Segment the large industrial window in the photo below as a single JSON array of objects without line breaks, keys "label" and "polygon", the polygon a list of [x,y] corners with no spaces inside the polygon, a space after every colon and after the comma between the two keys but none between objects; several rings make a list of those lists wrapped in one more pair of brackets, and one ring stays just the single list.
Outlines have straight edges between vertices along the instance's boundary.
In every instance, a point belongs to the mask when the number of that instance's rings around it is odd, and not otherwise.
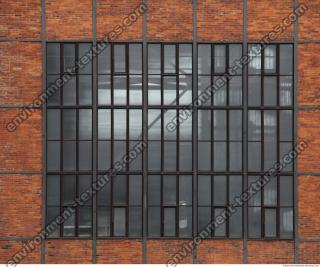
[{"label": "large industrial window", "polygon": [[[242,56],[242,44],[220,44],[198,43],[197,48],[197,94],[194,94],[193,45],[188,43],[147,43],[147,73],[143,73],[142,43],[112,43],[97,57],[96,66],[91,63],[73,73],[71,79],[47,101],[46,123],[47,153],[47,193],[46,206],[48,223],[70,206],[92,183],[94,175],[101,176],[142,140],[143,118],[142,110],[145,104],[148,111],[148,140],[147,144],[148,164],[143,166],[142,155],[127,163],[118,175],[110,180],[97,195],[95,208],[92,198],[77,210],[50,238],[91,238],[94,226],[98,238],[121,237],[142,237],[143,181],[147,181],[147,223],[146,230],[149,238],[190,238],[196,234],[193,227],[195,217],[199,232],[224,211],[244,190],[245,178],[249,185],[257,180],[293,147],[293,62],[291,44],[271,44],[257,56],[252,52],[260,49],[259,45],[251,44],[247,47],[250,60],[248,67],[248,77],[243,77],[243,70],[239,69],[226,83],[206,101],[199,106],[190,105],[197,97],[227,73]],[[243,219],[248,221],[248,238],[293,238],[293,164],[289,164],[284,170],[271,180],[261,191],[248,201],[248,217],[244,218],[242,205],[235,206],[236,212],[210,234],[208,238],[243,238]],[[47,43],[47,86],[53,83],[92,47],[91,43]],[[180,114],[184,118],[173,131],[167,124]],[[147,99],[143,98],[143,74],[147,77]],[[186,107],[197,113],[197,125],[193,125],[194,113],[185,114]],[[243,90],[243,79],[248,79],[248,92]],[[197,193],[193,187],[195,170],[197,174]],[[196,127],[199,136],[194,140],[193,132]],[[97,88],[93,86],[94,76],[97,81]],[[193,160],[195,153],[198,160],[196,165]],[[144,169],[148,175],[143,179]],[[245,121],[244,114],[248,114]]]}]

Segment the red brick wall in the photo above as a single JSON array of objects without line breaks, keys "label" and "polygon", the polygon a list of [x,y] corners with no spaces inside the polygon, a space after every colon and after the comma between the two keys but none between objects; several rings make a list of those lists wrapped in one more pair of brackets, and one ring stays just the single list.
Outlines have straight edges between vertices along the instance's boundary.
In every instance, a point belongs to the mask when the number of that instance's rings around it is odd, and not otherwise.
[{"label": "red brick wall", "polygon": [[41,63],[42,59],[41,48],[41,43],[32,43],[6,42],[4,43],[0,43],[0,96],[0,105],[10,105],[14,106],[19,105],[30,105],[35,98],[41,93]]},{"label": "red brick wall", "polygon": [[153,40],[192,40],[193,24],[192,0],[181,0],[177,1],[163,0],[162,1],[156,0],[148,0],[148,39]]},{"label": "red brick wall", "polygon": [[197,259],[200,264],[243,264],[243,240],[205,240],[199,245],[198,250]]},{"label": "red brick wall", "polygon": [[48,240],[46,243],[46,264],[75,264],[77,263],[88,264],[92,263],[92,240]]},{"label": "red brick wall", "polygon": [[[185,244],[185,242],[190,242],[186,240],[148,240],[147,245],[147,263],[152,264],[164,264],[168,262],[168,260],[172,258]],[[193,257],[192,253],[190,253],[179,263],[184,264],[188,264],[192,263],[192,259]]]},{"label": "red brick wall", "polygon": [[320,1],[316,0],[300,0],[299,3],[307,5],[308,9],[307,14],[299,18],[299,39],[302,40],[308,40],[319,41],[320,39],[320,18],[319,13],[320,5]]},{"label": "red brick wall", "polygon": [[239,0],[230,1],[216,0],[202,0],[198,2],[197,27],[198,40],[218,41],[238,41],[242,39],[243,25],[243,18],[242,20],[243,12],[243,1]]},{"label": "red brick wall", "polygon": [[[6,241],[0,240],[0,264],[4,264],[8,262],[8,260],[20,250],[26,242],[18,241]],[[21,263],[25,264],[29,263],[36,264],[40,264],[41,255],[41,251],[40,247],[37,247],[34,251],[26,256]]]},{"label": "red brick wall", "polygon": [[63,0],[63,2],[59,0],[51,0],[46,2],[46,28],[47,38],[51,40],[69,40],[86,39],[90,39],[93,37],[92,32],[92,0],[83,0],[79,1],[71,0]]},{"label": "red brick wall", "polygon": [[316,110],[299,110],[298,115],[298,137],[309,141],[308,148],[303,151],[298,157],[298,172],[320,172],[319,158],[320,144],[320,129],[319,125],[320,117],[320,109]]},{"label": "red brick wall", "polygon": [[142,247],[142,241],[136,240],[97,240],[97,264],[117,264],[119,263],[124,264],[143,264]]},{"label": "red brick wall", "polygon": [[12,1],[0,0],[0,38],[40,38],[41,28],[41,0],[20,0]]},{"label": "red brick wall", "polygon": [[291,241],[248,241],[248,264],[285,264],[294,263],[294,243]]},{"label": "red brick wall", "polygon": [[[248,21],[248,36],[249,40],[259,40],[264,37],[264,35],[271,31],[275,27],[282,22],[285,17],[293,12],[293,0],[271,0],[267,1],[255,0],[248,0],[248,13],[247,17]],[[278,40],[293,40],[293,25],[291,25],[279,36]]]},{"label": "red brick wall", "polygon": [[317,204],[320,200],[320,178],[315,176],[299,176],[298,198],[299,200],[298,206],[299,210],[299,237],[304,240],[311,240],[318,239],[320,243],[320,214],[318,210],[318,206]]},{"label": "red brick wall", "polygon": [[320,44],[299,44],[298,50],[299,54],[298,61],[298,69],[299,91],[299,100],[298,98],[299,105],[320,105],[320,78],[319,74],[320,70]]},{"label": "red brick wall", "polygon": [[[125,18],[137,8],[142,2],[141,0],[133,0],[129,1],[125,0],[119,0],[115,1],[111,0],[97,0],[97,35],[98,39],[104,39],[110,31],[111,32],[118,24],[122,25],[123,19]],[[120,36],[118,36],[116,40],[142,40],[142,16],[140,16],[139,19],[126,28]]]},{"label": "red brick wall", "polygon": [[0,144],[0,171],[41,171],[42,147],[42,130],[41,123],[42,119],[39,111],[37,111],[27,120],[18,127],[16,131],[12,132],[8,132],[6,126],[22,109],[0,109],[0,136],[2,141]]},{"label": "red brick wall", "polygon": [[320,241],[316,242],[300,242],[299,245],[299,263],[308,264],[318,264],[320,261]]}]

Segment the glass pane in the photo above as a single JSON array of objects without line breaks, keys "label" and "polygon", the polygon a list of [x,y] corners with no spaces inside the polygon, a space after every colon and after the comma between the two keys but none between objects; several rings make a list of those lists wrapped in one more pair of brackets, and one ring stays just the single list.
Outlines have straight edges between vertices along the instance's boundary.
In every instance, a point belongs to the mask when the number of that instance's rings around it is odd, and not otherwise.
[{"label": "glass pane", "polygon": [[261,208],[259,207],[252,207],[254,208],[249,207],[248,210],[248,234],[249,238],[260,238],[261,236]]},{"label": "glass pane", "polygon": [[292,177],[290,176],[281,176],[280,179],[280,206],[292,206],[293,204],[293,186]]},{"label": "glass pane", "polygon": [[161,142],[159,141],[149,141],[148,144],[148,169],[151,170],[160,170],[161,166]]},{"label": "glass pane", "polygon": [[81,44],[80,42],[79,47],[79,58],[78,56],[80,62],[85,62],[87,63],[81,65],[86,65],[82,68],[79,68],[79,73],[82,74],[91,74],[92,72],[92,60],[88,60],[87,62],[86,58],[90,57],[90,53],[92,53],[92,45],[90,44]]},{"label": "glass pane", "polygon": [[[177,113],[176,110],[167,110],[164,114],[164,139],[167,140],[176,140],[177,136],[177,135],[176,131],[171,131],[173,130],[169,127],[166,126],[173,121],[177,117]],[[157,120],[157,117],[154,119]]]},{"label": "glass pane", "polygon": [[74,175],[63,175],[62,178],[62,205],[72,205],[75,200],[76,194],[76,176]]},{"label": "glass pane", "polygon": [[68,82],[64,84],[63,89],[63,104],[66,105],[76,105],[76,78],[73,76]]},{"label": "glass pane", "polygon": [[214,110],[213,113],[214,118],[213,119],[213,123],[214,139],[215,141],[222,140],[226,140],[226,126],[227,128],[226,121],[226,111],[222,110]]},{"label": "glass pane", "polygon": [[[58,87],[56,84],[56,81],[60,79],[60,76],[56,75],[47,75],[47,84],[46,86],[47,92],[53,92],[53,93],[47,100],[47,105],[49,106],[56,105],[60,105],[60,96],[61,86]],[[49,93],[48,94],[49,96]]]},{"label": "glass pane", "polygon": [[260,141],[261,139],[261,111],[257,110],[249,110],[248,113],[248,140],[251,141]]},{"label": "glass pane", "polygon": [[215,45],[214,48],[214,72],[217,73],[223,73],[225,72],[226,54],[226,49],[225,45]]},{"label": "glass pane", "polygon": [[176,142],[168,141],[170,142],[163,142],[163,150],[164,156],[163,154],[164,166],[164,170],[169,171],[167,170],[171,170],[173,171],[177,169],[176,163],[176,159],[177,155],[175,154],[177,153]]},{"label": "glass pane", "polygon": [[182,171],[191,171],[192,169],[192,143],[190,142],[180,142],[179,145],[180,145],[179,150],[179,170]]},{"label": "glass pane", "polygon": [[88,75],[79,75],[78,80],[79,78],[79,105],[91,105],[92,103],[92,76]]},{"label": "glass pane", "polygon": [[175,49],[176,49],[175,45],[164,45],[164,73],[175,73],[176,71],[176,60]]},{"label": "glass pane", "polygon": [[129,178],[129,205],[142,205],[142,177],[139,175],[130,175]]},{"label": "glass pane", "polygon": [[161,181],[160,176],[155,175],[152,175],[148,176],[148,205],[160,205],[161,185]]},{"label": "glass pane", "polygon": [[265,228],[265,236],[268,237],[276,237],[276,209],[265,209],[265,222],[264,220]]},{"label": "glass pane", "polygon": [[60,205],[60,176],[58,175],[48,175],[47,178],[47,205],[58,206]]},{"label": "glass pane", "polygon": [[79,144],[79,170],[92,170],[92,142],[90,141],[80,141]]},{"label": "glass pane", "polygon": [[75,236],[75,214],[73,214],[64,222],[63,227],[63,236],[66,237],[71,237]]},{"label": "glass pane", "polygon": [[124,208],[114,208],[114,222],[113,224],[114,236],[125,236],[126,234],[126,209]]},{"label": "glass pane", "polygon": [[130,110],[129,113],[129,134],[130,140],[138,140],[142,139],[142,110]]},{"label": "glass pane", "polygon": [[211,176],[204,176],[200,175],[202,176],[198,176],[198,205],[203,205],[203,206],[207,205],[210,206],[211,204]]},{"label": "glass pane", "polygon": [[[80,175],[78,176],[79,184],[79,196],[81,196],[81,194],[85,193],[88,189],[92,187],[92,176],[90,175]],[[85,205],[92,205],[91,197],[89,200],[85,201],[83,201]]]},{"label": "glass pane", "polygon": [[198,113],[198,136],[199,140],[211,140],[211,111],[209,110],[199,110]]},{"label": "glass pane", "polygon": [[113,76],[113,80],[114,94],[114,104],[119,105],[125,105],[127,102],[127,77],[125,76]]},{"label": "glass pane", "polygon": [[176,188],[177,184],[176,176],[170,175],[171,176],[166,175],[164,176],[163,177],[163,204],[166,205],[176,205]]},{"label": "glass pane", "polygon": [[182,175],[184,176],[179,176],[179,205],[181,206],[192,205],[192,176],[186,175]]},{"label": "glass pane", "polygon": [[76,110],[69,109],[67,110],[63,110],[63,139],[65,140],[70,139],[68,140],[76,139]]},{"label": "glass pane", "polygon": [[60,44],[54,43],[51,43],[47,44],[47,73],[60,73]]},{"label": "glass pane", "polygon": [[47,112],[47,139],[50,140],[59,140],[60,138],[60,127],[61,123],[60,118],[60,110],[52,109],[48,109]]},{"label": "glass pane", "polygon": [[113,123],[114,131],[114,139],[119,140],[125,140],[126,138],[126,110],[121,110],[117,109],[119,110],[114,110],[114,125]]},{"label": "glass pane", "polygon": [[276,71],[276,46],[274,45],[269,45],[265,48],[264,53],[264,69],[265,73],[275,73]]},{"label": "glass pane", "polygon": [[277,178],[275,177],[270,177],[269,176],[270,180],[264,187],[264,205],[276,206],[277,204]]},{"label": "glass pane", "polygon": [[[221,208],[218,208],[214,209],[214,215],[215,221],[219,222],[223,220],[224,222],[220,224],[215,228],[214,235],[217,237],[222,237],[226,236],[226,221],[224,219],[220,219],[222,218],[221,215],[222,214],[224,213],[225,209]],[[218,215],[219,217],[217,220]]]},{"label": "glass pane", "polygon": [[119,175],[113,178],[113,205],[126,205],[127,201],[127,177],[124,175]]},{"label": "glass pane", "polygon": [[[151,140],[160,140],[161,136],[161,111],[159,110],[148,109],[148,139]],[[172,117],[168,118],[171,119]]]},{"label": "glass pane", "polygon": [[163,101],[165,105],[172,105],[176,104],[177,95],[176,81],[176,77],[170,77],[167,76],[163,77]]},{"label": "glass pane", "polygon": [[226,176],[214,176],[213,179],[213,202],[214,206],[222,206],[226,205],[227,197],[227,183]]},{"label": "glass pane", "polygon": [[48,141],[47,144],[47,169],[50,170],[60,170],[60,142],[58,141]]},{"label": "glass pane", "polygon": [[267,106],[273,106],[277,105],[277,82],[276,77],[264,77],[264,105]]},{"label": "glass pane", "polygon": [[92,211],[91,207],[80,207],[79,210],[79,225],[78,232],[79,237],[88,237],[92,236]]},{"label": "glass pane", "polygon": [[242,77],[233,77],[229,82],[229,105],[235,105],[235,106],[243,104],[242,103]]},{"label": "glass pane", "polygon": [[129,210],[129,236],[141,236],[142,232],[142,208],[138,207],[130,207]]},{"label": "glass pane", "polygon": [[160,90],[161,80],[160,76],[156,75],[149,75],[148,78],[148,104],[151,105],[156,105],[161,103],[161,92]]},{"label": "glass pane", "polygon": [[261,142],[248,142],[248,170],[251,171],[260,171],[261,169]]},{"label": "glass pane", "polygon": [[230,142],[229,147],[229,167],[230,171],[241,171],[242,169],[242,142]]},{"label": "glass pane", "polygon": [[111,143],[107,141],[101,141],[99,142],[98,143],[98,169],[101,170],[106,170],[110,168],[111,152]]},{"label": "glass pane", "polygon": [[[56,219],[60,214],[60,207],[47,207],[46,210],[46,221],[47,225]],[[49,237],[51,238],[55,238],[60,237],[60,229],[59,225],[58,225],[55,231],[50,234]]]},{"label": "glass pane", "polygon": [[111,79],[109,75],[99,75],[98,78],[98,104],[100,105],[104,105],[111,104]]},{"label": "glass pane", "polygon": [[293,98],[293,90],[292,77],[288,77],[282,76],[280,78],[280,90],[279,94],[280,100],[279,99],[280,105],[281,106],[291,106],[293,102],[292,100]]},{"label": "glass pane", "polygon": [[210,106],[211,104],[211,98],[210,96],[208,97],[205,92],[207,92],[211,85],[211,77],[209,76],[199,76],[198,79],[198,92],[199,106]]},{"label": "glass pane", "polygon": [[280,238],[292,238],[293,236],[293,209],[291,208],[280,208]]},{"label": "glass pane", "polygon": [[248,45],[249,66],[249,74],[259,74],[261,71],[261,46],[259,45]]},{"label": "glass pane", "polygon": [[164,211],[164,236],[176,236],[176,212],[175,208],[165,208]]},{"label": "glass pane", "polygon": [[142,76],[140,75],[130,75],[129,80],[129,104],[132,105],[141,105],[142,103]]},{"label": "glass pane", "polygon": [[242,237],[242,208],[240,207],[235,208],[236,211],[231,216],[229,220],[229,237],[232,238],[238,238]]},{"label": "glass pane", "polygon": [[105,237],[110,236],[111,229],[110,214],[110,208],[106,207],[99,207],[98,210],[97,222],[98,226],[97,229],[99,238],[100,237]]},{"label": "glass pane", "polygon": [[149,207],[148,210],[148,236],[151,237],[159,237],[160,235],[161,226],[160,221],[160,208],[158,207]]},{"label": "glass pane", "polygon": [[192,72],[192,45],[190,44],[180,44],[179,47],[179,73],[184,74],[191,74]]},{"label": "glass pane", "polygon": [[79,139],[91,139],[92,137],[92,110],[90,109],[80,109],[79,112]]},{"label": "glass pane", "polygon": [[229,113],[229,139],[232,141],[238,141],[242,140],[242,111],[236,110],[230,110]]},{"label": "glass pane", "polygon": [[191,237],[192,235],[192,207],[180,207],[179,210],[179,237]]},{"label": "glass pane", "polygon": [[290,110],[280,110],[279,112],[280,120],[279,124],[280,130],[280,141],[291,141],[293,136],[293,120],[292,111]]},{"label": "glass pane", "polygon": [[98,112],[98,139],[110,139],[111,137],[111,111],[107,109],[99,109]]},{"label": "glass pane", "polygon": [[293,53],[293,46],[291,45],[286,45],[282,44],[284,45],[280,45],[280,75],[287,74],[292,74],[292,67],[293,61],[292,57]]},{"label": "glass pane", "polygon": [[110,54],[111,46],[108,44],[106,44],[106,46],[98,56],[98,73],[101,74],[105,74],[110,73],[111,68],[110,67]]},{"label": "glass pane", "polygon": [[198,210],[198,233],[199,233],[207,227],[207,226],[211,221],[211,207],[199,207]]},{"label": "glass pane", "polygon": [[187,105],[191,103],[192,101],[192,76],[190,75],[180,75],[179,78],[179,104],[182,105]]},{"label": "glass pane", "polygon": [[210,170],[211,168],[211,142],[199,142],[198,145],[198,169],[201,170]]},{"label": "glass pane", "polygon": [[[261,190],[259,191],[257,191],[256,194],[253,195],[253,197],[249,199],[249,206],[261,206]],[[248,179],[248,188],[250,188],[250,185],[253,184],[257,184],[259,182],[260,178],[261,177],[249,176]]]},{"label": "glass pane", "polygon": [[129,73],[140,74],[142,73],[142,45],[140,44],[129,44]]},{"label": "glass pane", "polygon": [[198,45],[198,73],[201,74],[210,74],[211,72],[211,45],[201,44],[202,45]]},{"label": "glass pane", "polygon": [[213,147],[214,145],[214,161],[213,159],[214,167],[214,171],[225,171],[226,169],[226,142],[214,142]]},{"label": "glass pane", "polygon": [[114,46],[114,71],[117,72],[125,72],[126,70],[126,64],[125,60],[126,56],[125,51],[125,45],[119,44],[115,45]]},{"label": "glass pane", "polygon": [[154,74],[161,73],[160,67],[161,65],[161,61],[160,57],[161,53],[161,48],[160,44],[149,44],[148,47],[148,73],[150,74]]},{"label": "glass pane", "polygon": [[102,205],[107,206],[111,204],[111,183],[110,181],[104,185],[102,189],[98,192],[97,201],[97,202],[99,206]]},{"label": "glass pane", "polygon": [[261,104],[261,78],[258,76],[250,76],[252,77],[248,77],[248,105],[251,106],[260,106]]},{"label": "glass pane", "polygon": [[242,176],[229,176],[229,202],[230,204],[235,203],[235,199],[240,197],[242,193]]},{"label": "glass pane", "polygon": [[220,77],[216,76],[215,76],[213,81],[214,83],[214,85],[218,86],[219,89],[213,94],[214,105],[217,106],[222,106],[226,105],[227,99],[227,95],[226,90],[227,88],[226,83],[222,83],[223,81]]},{"label": "glass pane", "polygon": [[64,43],[63,48],[64,71],[67,72],[70,67],[70,69],[73,68],[75,65],[75,45],[73,44],[65,44]]},{"label": "glass pane", "polygon": [[231,44],[233,45],[229,45],[229,68],[233,68],[236,69],[236,73],[239,74],[243,73],[242,72],[242,68],[237,67],[236,63],[234,62],[241,60],[242,54],[242,46],[237,44]]},{"label": "glass pane", "polygon": [[76,142],[72,141],[65,141],[63,144],[63,169],[66,170],[75,170],[76,168]]}]

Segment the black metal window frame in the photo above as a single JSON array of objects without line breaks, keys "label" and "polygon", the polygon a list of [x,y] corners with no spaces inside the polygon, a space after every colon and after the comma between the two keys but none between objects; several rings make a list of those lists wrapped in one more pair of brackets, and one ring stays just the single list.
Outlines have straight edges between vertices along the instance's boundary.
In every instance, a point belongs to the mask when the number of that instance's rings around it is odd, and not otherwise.
[{"label": "black metal window frame", "polygon": [[[184,74],[179,71],[179,45],[191,45],[191,60],[193,60],[192,49],[192,43],[188,42],[148,42],[148,46],[154,44],[159,44],[161,47],[161,63],[160,84],[161,100],[159,105],[154,105],[147,102],[148,110],[160,110],[161,132],[160,144],[161,146],[161,169],[157,170],[152,170],[148,169],[148,176],[159,177],[161,190],[161,202],[158,208],[161,208],[160,231],[159,235],[149,235],[148,238],[190,238],[196,234],[191,229],[191,235],[179,235],[179,210],[186,206],[179,203],[179,196],[180,180],[182,176],[192,177],[193,168],[190,170],[180,170],[179,165],[179,150],[181,142],[189,142],[192,146],[192,137],[188,141],[180,139],[179,125],[176,132],[176,169],[167,171],[164,166],[164,115],[169,110],[174,110],[178,116],[180,110],[188,106],[188,104],[179,104],[179,97],[180,90],[179,85],[179,75],[190,75],[191,79],[191,93],[192,91],[192,73]],[[111,125],[114,125],[113,115],[114,110],[125,110],[127,115],[126,118],[126,136],[125,140],[128,152],[129,144],[129,112],[132,110],[142,110],[143,103],[141,98],[141,104],[130,104],[129,87],[129,80],[130,74],[128,70],[129,66],[129,44],[140,44],[142,53],[142,42],[116,42],[111,44],[111,54],[114,55],[114,46],[118,44],[125,46],[126,56],[125,62],[126,70],[123,72],[114,72],[114,59],[112,55],[111,73],[109,74],[96,73],[99,81],[99,76],[106,75],[115,76],[122,75],[127,77],[126,84],[127,91],[126,93],[127,103],[118,105],[113,103],[113,96],[114,92],[113,79],[110,79],[111,83],[111,100],[110,104],[98,104],[94,108],[91,104],[80,105],[78,97],[79,93],[79,76],[84,75],[96,75],[91,72],[86,74],[76,73],[76,104],[72,106],[63,106],[62,92],[60,95],[60,105],[48,105],[47,110],[57,109],[60,113],[60,133],[62,137],[63,125],[63,110],[75,110],[76,114],[76,139],[71,141],[76,141],[76,163],[77,167],[75,171],[56,171],[48,170],[47,174],[48,179],[47,186],[48,189],[50,177],[56,176],[59,180],[60,190],[60,203],[63,203],[62,196],[64,175],[70,177],[75,176],[75,195],[78,196],[81,192],[79,181],[86,175],[92,182],[93,169],[96,168],[98,176],[104,174],[106,171],[92,165],[91,170],[79,170],[79,141],[91,141],[92,144],[97,146],[97,157],[98,159],[99,137],[95,144],[92,138],[88,140],[79,139],[79,110],[86,110],[90,109],[92,113],[97,112],[96,116],[98,117],[99,110],[110,110],[111,114]],[[128,169],[118,174],[125,177],[127,189],[126,190],[126,204],[122,205],[97,205],[98,214],[101,209],[106,207],[111,209],[110,218],[110,236],[96,236],[101,239],[118,238],[138,238],[142,235],[129,235],[129,208],[136,205],[130,206],[128,202],[130,197],[129,188],[129,180],[131,176],[140,176],[142,185],[142,160],[140,170],[132,170]],[[263,217],[261,217],[261,223],[262,235],[259,237],[247,237],[251,239],[292,239],[294,235],[287,237],[280,236],[280,210],[288,206],[280,206],[280,181],[278,177],[277,182],[277,207],[261,206],[262,209],[268,209],[272,208],[276,209],[277,215],[277,236],[269,237],[264,236],[264,228]],[[176,77],[176,91],[177,103],[172,105],[170,104],[164,104],[163,87],[163,77]],[[211,159],[211,166],[210,170],[198,170],[198,177],[209,176],[212,184],[215,177],[225,176],[228,182],[231,176],[241,176],[243,188],[243,179],[245,179],[242,169],[238,171],[215,171],[213,167],[213,162]],[[163,190],[164,186],[164,179],[168,176],[175,176],[176,182],[176,203],[167,205],[163,202],[164,194]],[[164,70],[164,45],[175,46],[175,52],[176,64],[174,73],[166,73]],[[113,235],[114,230],[113,219],[114,209],[125,209],[125,234],[118,236]],[[59,231],[59,236],[53,236],[50,238],[74,238],[89,239],[93,238],[87,233],[82,235],[79,226],[81,215],[80,208],[76,208],[74,236],[64,235],[63,225]],[[243,115],[243,98],[244,94],[242,92],[242,98],[241,105],[212,106],[203,106],[197,107],[198,111],[207,110],[211,113],[211,123],[213,126],[213,114],[214,110],[225,110],[229,119],[229,112],[233,110],[241,110]],[[62,64],[63,60],[63,46],[66,44],[75,44],[75,59],[79,58],[79,44],[93,44],[89,42],[48,42],[48,45],[55,43],[61,44],[60,53],[60,73],[56,73],[55,76],[61,77],[64,72]],[[165,210],[170,210],[174,210],[175,218],[175,235],[165,235],[165,214]],[[240,43],[216,43],[198,42],[198,45],[210,45],[213,56],[215,47],[221,45],[226,46],[226,69],[229,62],[228,46],[233,45],[243,45]],[[229,227],[229,220],[227,220],[226,232],[225,236],[216,236],[212,234],[211,238],[226,239],[242,239],[242,230],[241,235],[234,237],[230,234]],[[49,208],[58,208],[61,213],[68,205],[47,205],[47,221],[49,222],[52,218],[52,214],[48,214]],[[248,105],[248,110],[273,110],[274,107],[268,108],[261,106],[253,106]],[[286,107],[276,106],[277,114],[278,119],[280,110],[292,110],[293,115],[293,102],[290,108]],[[279,46],[286,43],[272,44],[277,46],[277,69],[278,71],[280,62],[279,54]],[[249,170],[248,177],[263,174],[263,170],[258,172]],[[211,68],[210,79],[211,86],[213,83],[213,77],[217,75],[222,76],[223,73],[216,74]],[[292,187],[293,185],[293,171],[285,172],[280,176],[292,177]],[[212,199],[211,209],[220,208],[224,208],[228,205],[214,205]],[[261,70],[261,89],[263,92],[263,77],[273,75],[267,75]],[[279,79],[281,75],[277,72],[277,94],[279,94]],[[229,104],[229,81],[226,88],[227,99],[227,104]],[[63,151],[62,144],[63,137],[59,140],[53,140],[57,142],[61,140],[60,145],[61,156]],[[111,145],[111,157],[110,162],[113,162],[113,145]],[[242,165],[247,161],[242,151]],[[227,185],[226,199],[229,201],[229,188]],[[92,202],[88,202],[87,208],[92,210]],[[242,79],[247,79],[251,76],[250,72],[247,78],[239,74]],[[91,219],[91,228],[95,227],[99,228],[98,221],[96,226],[92,226],[92,217]],[[213,57],[211,55],[211,66],[214,66]],[[213,143],[213,128],[211,134],[211,143]],[[49,84],[48,78],[51,74],[47,73],[47,83]],[[190,208],[192,207],[193,199],[191,204],[186,205]],[[110,185],[113,189],[113,178]],[[211,144],[211,156],[213,153],[213,149]],[[154,206],[148,204],[148,209]],[[141,81],[143,73],[133,75],[141,75]],[[242,139],[242,146],[246,145]],[[113,199],[112,192],[109,199]],[[254,207],[249,204],[248,209]],[[290,207],[294,211],[293,203]],[[62,157],[60,157],[62,166],[63,162]],[[142,210],[141,212],[141,225],[142,223]],[[97,89],[91,88],[99,91],[99,84]],[[263,190],[261,196],[263,202]],[[115,131],[112,126],[111,132]],[[136,207],[142,208],[140,204]],[[96,124],[91,127],[98,127]],[[110,141],[114,141],[111,136]],[[264,54],[262,50],[262,59]],[[203,76],[200,73],[198,77]],[[229,124],[227,119],[227,128]],[[140,230],[142,234],[142,225]],[[293,81],[293,73],[291,76]],[[229,143],[227,138],[226,143]],[[229,158],[226,163],[228,164]],[[99,65],[99,59],[97,65]]]}]

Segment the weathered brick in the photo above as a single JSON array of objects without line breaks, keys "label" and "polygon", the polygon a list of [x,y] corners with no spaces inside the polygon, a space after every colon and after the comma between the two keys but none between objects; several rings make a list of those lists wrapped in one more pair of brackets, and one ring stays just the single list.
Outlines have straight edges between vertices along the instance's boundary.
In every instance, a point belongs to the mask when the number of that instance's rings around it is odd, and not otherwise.
[{"label": "weathered brick", "polygon": [[243,12],[243,1],[239,0],[230,1],[216,0],[202,0],[198,1],[197,16],[197,34],[199,40],[216,41],[238,41],[242,39],[243,25],[243,18],[242,20]]},{"label": "weathered brick", "polygon": [[[130,1],[122,0],[115,1],[111,0],[97,0],[97,37],[102,40],[108,36],[110,32],[114,30],[117,25],[122,25],[125,18],[130,14],[135,11],[138,6],[143,2],[140,0],[134,0]],[[124,29],[122,27],[122,33],[118,36],[117,36],[116,40],[142,40],[142,15],[135,22],[131,22],[132,24]]]},{"label": "weathered brick", "polygon": [[307,11],[304,15],[299,18],[299,29],[298,33],[299,35],[299,39],[304,40],[308,40],[319,41],[320,39],[320,18],[319,13],[320,5],[320,1],[316,0],[300,0],[298,4],[303,4],[307,6],[308,10]]},{"label": "weathered brick", "polygon": [[16,42],[6,42],[4,43],[0,43],[0,96],[0,105],[15,106],[20,105],[24,105],[24,106],[32,104],[33,100],[37,98],[41,91],[41,55],[41,43],[32,43],[26,42],[22,43]]},{"label": "weathered brick", "polygon": [[320,167],[319,163],[320,159],[319,157],[320,143],[320,138],[319,140],[320,132],[319,124],[320,118],[320,110],[299,110],[298,115],[298,138],[308,141],[308,146],[298,157],[298,172],[320,172]]},{"label": "weathered brick", "polygon": [[318,264],[320,261],[320,241],[316,242],[299,242],[298,249],[299,247],[299,263],[302,264]]},{"label": "weathered brick", "polygon": [[42,139],[41,114],[39,111],[35,111],[32,116],[21,124],[19,126],[15,131],[9,132],[6,125],[11,122],[13,118],[23,110],[21,109],[0,109],[0,138],[4,141],[0,143],[0,171],[41,171],[42,147]]},{"label": "weathered brick", "polygon": [[248,241],[248,263],[251,264],[289,264],[294,262],[294,243],[291,241]]},{"label": "weathered brick", "polygon": [[182,0],[176,1],[164,0],[160,1],[156,0],[148,1],[148,39],[153,40],[192,40],[193,23],[192,0]]},{"label": "weathered brick", "polygon": [[46,243],[46,263],[49,264],[88,264],[92,263],[92,240],[47,240]]},{"label": "weathered brick", "polygon": [[299,176],[298,198],[299,200],[298,204],[299,216],[298,222],[299,224],[299,237],[304,240],[309,239],[320,239],[320,214],[318,211],[318,206],[314,204],[320,202],[320,177],[314,176]]},{"label": "weathered brick", "polygon": [[299,105],[320,105],[320,79],[319,75],[320,69],[320,44],[299,44],[298,49],[298,79],[299,83],[298,86],[298,101]]},{"label": "weathered brick", "polygon": [[97,240],[97,263],[100,264],[139,264],[143,263],[142,248],[142,241],[138,240]]},{"label": "weathered brick", "polygon": [[198,253],[197,257],[198,263],[203,264],[239,264],[243,263],[243,240],[205,240],[198,246]]},{"label": "weathered brick", "polygon": [[47,39],[52,40],[74,40],[91,39],[93,35],[92,34],[92,0],[84,0],[80,1],[72,0],[65,0],[62,2],[58,0],[51,0],[46,2],[46,29]]},{"label": "weathered brick", "polygon": [[20,38],[40,38],[41,28],[41,0],[23,0],[12,1],[0,0],[0,38],[11,38],[15,39]]},{"label": "weathered brick", "polygon": [[[262,39],[265,35],[272,31],[276,26],[280,25],[287,16],[293,12],[293,1],[289,0],[271,0],[267,1],[255,0],[248,0],[248,13],[247,17],[248,21],[248,38],[251,40],[258,40]],[[280,34],[277,38],[277,40],[293,40],[293,23],[289,26],[282,29]]]}]

